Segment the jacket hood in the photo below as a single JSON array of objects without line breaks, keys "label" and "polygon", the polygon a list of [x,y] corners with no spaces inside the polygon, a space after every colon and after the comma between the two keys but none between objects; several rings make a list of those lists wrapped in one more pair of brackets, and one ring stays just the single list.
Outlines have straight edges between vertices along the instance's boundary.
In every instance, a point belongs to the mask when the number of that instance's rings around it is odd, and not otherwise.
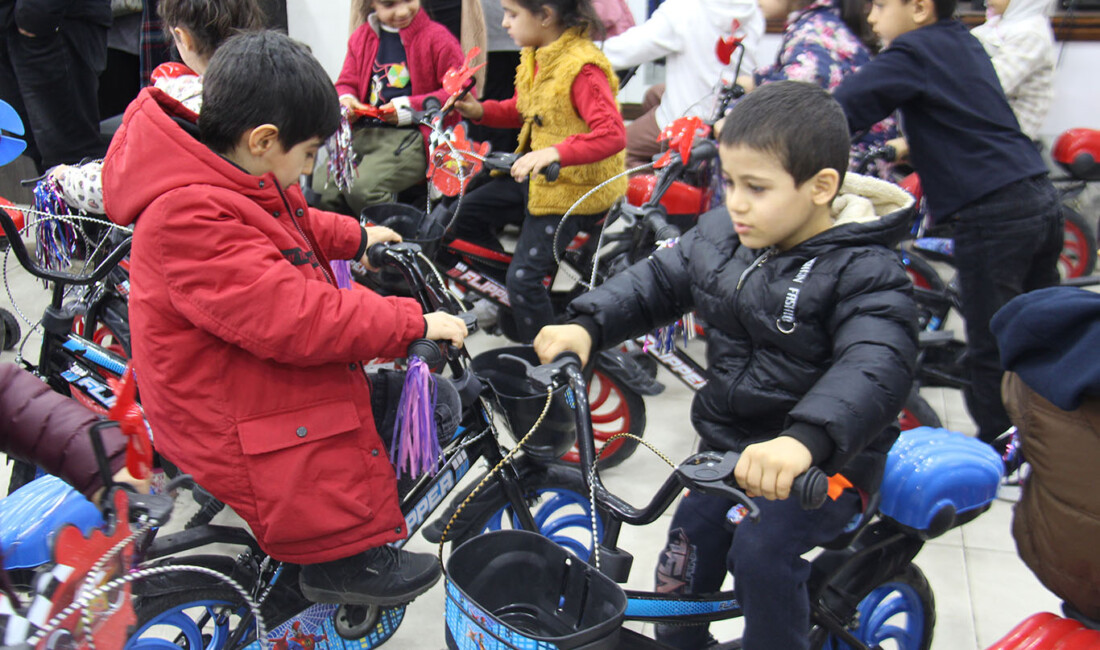
[{"label": "jacket hood", "polygon": [[[739,34],[744,35],[749,21],[764,20],[754,0],[699,0],[700,4],[705,10],[704,15],[708,17],[710,23],[719,29],[721,33],[728,34],[733,20],[738,19],[740,23]],[[747,20],[743,17],[750,16]]]},{"label": "jacket hood", "polygon": [[892,247],[898,243],[909,230],[915,201],[911,195],[897,185],[875,178],[847,172],[840,191],[832,203],[832,211],[835,222],[830,229],[804,242],[798,246],[810,248],[876,244]]},{"label": "jacket hood", "polygon": [[126,110],[121,127],[112,140],[104,161],[103,176],[104,203],[108,217],[116,224],[130,226],[155,199],[177,188],[195,184],[232,189],[264,204],[279,185],[273,175],[253,176],[214,152],[199,141],[196,135],[197,114],[161,90],[150,87],[144,89]]}]

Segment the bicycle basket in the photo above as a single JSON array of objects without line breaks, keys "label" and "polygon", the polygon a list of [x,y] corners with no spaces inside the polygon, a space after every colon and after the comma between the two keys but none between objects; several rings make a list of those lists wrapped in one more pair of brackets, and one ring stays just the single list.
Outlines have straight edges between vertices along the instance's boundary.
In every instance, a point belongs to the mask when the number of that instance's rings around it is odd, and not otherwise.
[{"label": "bicycle basket", "polygon": [[[473,359],[471,366],[476,375],[490,384],[507,419],[513,438],[517,441],[528,432],[538,419],[545,405],[546,399],[546,389],[531,384],[526,376],[525,366],[513,360],[501,359],[501,355],[510,355],[524,359],[534,366],[540,363],[533,349],[526,346],[516,346],[496,349],[480,354]],[[567,386],[559,386],[554,392],[549,410],[541,425],[524,445],[524,451],[533,458],[546,461],[558,459],[571,449],[576,441],[576,430],[572,397]]]},{"label": "bicycle basket", "polygon": [[626,596],[619,585],[544,536],[529,531],[501,530],[478,536],[453,551],[447,562],[446,641],[451,650],[513,649],[518,650],[600,650],[616,648],[626,606]]},{"label": "bicycle basket", "polygon": [[438,249],[443,233],[444,225],[427,217],[423,211],[411,206],[397,203],[385,203],[365,207],[361,214],[361,222],[367,222],[388,227],[399,233],[406,242],[418,244],[426,256],[432,258]]}]

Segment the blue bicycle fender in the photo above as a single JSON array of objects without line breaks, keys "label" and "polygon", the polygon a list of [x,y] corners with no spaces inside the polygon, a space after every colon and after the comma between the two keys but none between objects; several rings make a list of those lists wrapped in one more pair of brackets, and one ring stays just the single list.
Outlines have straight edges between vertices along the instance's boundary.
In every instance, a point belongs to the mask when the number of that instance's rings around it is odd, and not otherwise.
[{"label": "blue bicycle fender", "polygon": [[32,568],[51,561],[53,542],[57,532],[66,524],[75,524],[87,536],[93,528],[103,525],[102,515],[96,506],[64,481],[52,475],[45,475],[20,488],[4,499],[0,499],[0,548],[3,554],[3,567],[7,569]]}]

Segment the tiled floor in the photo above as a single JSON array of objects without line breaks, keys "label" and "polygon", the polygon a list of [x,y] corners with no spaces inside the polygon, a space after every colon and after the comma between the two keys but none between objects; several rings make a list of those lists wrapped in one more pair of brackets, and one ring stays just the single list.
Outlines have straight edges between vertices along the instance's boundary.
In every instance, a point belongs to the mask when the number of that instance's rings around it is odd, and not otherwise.
[{"label": "tiled floor", "polygon": [[[1025,617],[1039,611],[1058,611],[1058,600],[1044,589],[1017,557],[1010,531],[1012,504],[1007,501],[997,501],[990,510],[971,523],[928,543],[915,560],[929,578],[937,604],[934,650],[975,650],[989,646]],[[644,435],[647,440],[676,460],[684,457],[690,452],[694,439],[687,416],[691,394],[684,386],[663,371],[659,378],[669,387],[662,395],[646,398],[648,424]],[[443,647],[443,586],[438,586],[410,606],[404,625],[385,647],[434,650]],[[605,473],[610,487],[635,504],[645,503],[657,483],[668,473],[668,467],[652,453],[640,448],[628,462]],[[667,517],[646,528],[624,530],[622,545],[636,555],[631,585],[649,589],[652,584],[651,569],[665,536]],[[39,315],[50,297],[41,285],[27,278],[14,259],[8,259],[6,267],[13,295],[20,308],[31,317]],[[923,393],[944,420],[946,427],[972,434],[974,429],[957,392],[927,388]],[[499,344],[499,339],[490,339],[479,333],[468,342],[474,352]],[[434,547],[419,537],[410,544],[413,549],[434,552]],[[0,286],[0,307],[11,308],[8,293]],[[28,357],[37,357],[35,340],[24,348]],[[738,625],[729,623],[718,630],[732,636]],[[9,351],[0,355],[0,360],[11,361],[15,355]],[[0,476],[1,485],[6,485],[6,476]]]}]

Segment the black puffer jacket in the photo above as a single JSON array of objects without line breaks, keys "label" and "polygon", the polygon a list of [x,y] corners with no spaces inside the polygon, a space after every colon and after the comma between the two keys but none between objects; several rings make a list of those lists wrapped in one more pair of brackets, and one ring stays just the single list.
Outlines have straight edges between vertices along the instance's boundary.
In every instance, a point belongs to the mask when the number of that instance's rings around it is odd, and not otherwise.
[{"label": "black puffer jacket", "polygon": [[[917,347],[916,312],[907,275],[891,250],[908,227],[912,198],[892,184],[849,174],[833,210],[840,213],[835,227],[785,252],[751,250],[740,245],[725,208],[710,211],[672,248],[662,250],[576,300],[569,307],[568,315],[592,334],[596,348],[607,347],[664,325],[693,309],[706,328],[708,383],[693,399],[692,422],[706,443],[715,448],[739,451],[748,445],[784,434],[800,439],[810,450],[816,464],[829,474],[840,472],[865,489],[877,489],[886,454],[897,435],[896,417],[911,386]],[[867,222],[850,221],[862,207]],[[873,197],[874,207],[852,195]]]}]

